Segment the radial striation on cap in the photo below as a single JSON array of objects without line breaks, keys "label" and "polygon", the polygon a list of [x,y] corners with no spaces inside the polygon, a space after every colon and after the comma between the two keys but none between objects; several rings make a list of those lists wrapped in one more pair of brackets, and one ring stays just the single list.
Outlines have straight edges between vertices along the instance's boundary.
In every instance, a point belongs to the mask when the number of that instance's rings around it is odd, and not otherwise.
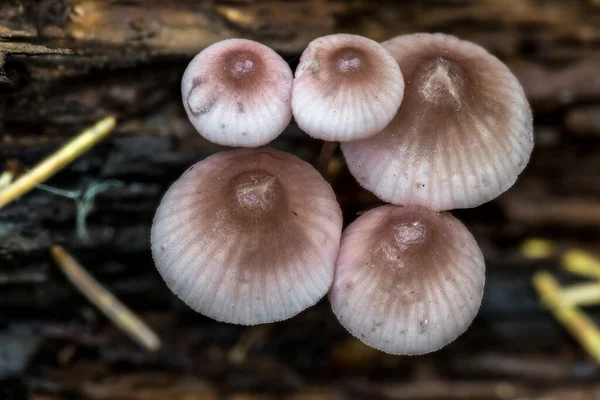
[{"label": "radial striation on cap", "polygon": [[318,38],[311,42],[303,53],[295,73],[292,95],[292,108],[294,117],[300,128],[311,136],[328,141],[347,141],[370,137],[381,131],[392,120],[402,101],[404,89],[404,80],[398,64],[385,48],[377,42],[361,36],[345,34],[336,34]]},{"label": "radial striation on cap", "polygon": [[169,288],[191,308],[218,321],[248,325],[272,322],[287,319],[314,304],[326,294],[332,282],[342,227],[341,211],[332,188],[311,165],[292,155],[271,148],[239,150],[217,153],[197,163],[185,172],[166,192],[157,210],[151,232],[152,253],[157,268]]},{"label": "radial striation on cap", "polygon": [[485,277],[484,258],[475,240],[463,224],[449,214],[436,212],[420,206],[399,207],[388,205],[368,211],[349,226],[343,233],[334,281],[330,294],[332,309],[341,323],[351,334],[370,346],[391,354],[417,355],[435,351],[450,343],[466,330],[476,316],[482,300]]},{"label": "radial striation on cap", "polygon": [[512,186],[526,165],[533,147],[532,113],[520,83],[503,63],[478,45],[443,34],[415,34],[400,36],[383,43],[398,62],[407,83],[402,104],[393,120],[380,134],[368,139],[342,144],[342,150],[351,172],[361,185],[385,201],[397,204],[416,204],[439,210],[475,207],[496,197]]},{"label": "radial striation on cap", "polygon": [[183,75],[181,86],[184,107],[190,120],[198,132],[209,141],[222,145],[244,147],[256,147],[266,144],[278,136],[291,121],[291,95],[293,75],[289,66],[275,51],[257,42],[244,39],[229,39],[215,43],[201,52],[191,61]]}]

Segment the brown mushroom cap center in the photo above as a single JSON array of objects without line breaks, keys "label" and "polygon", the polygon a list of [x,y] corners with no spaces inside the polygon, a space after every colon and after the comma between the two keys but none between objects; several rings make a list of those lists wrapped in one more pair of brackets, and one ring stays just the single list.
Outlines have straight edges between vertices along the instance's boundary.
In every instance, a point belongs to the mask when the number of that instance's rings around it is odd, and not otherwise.
[{"label": "brown mushroom cap center", "polygon": [[414,216],[400,216],[392,218],[380,229],[373,242],[369,255],[366,260],[367,267],[374,274],[384,273],[386,277],[382,282],[378,290],[389,302],[400,301],[407,304],[415,304],[424,300],[421,279],[429,275],[429,255],[432,251],[432,232],[426,221]]},{"label": "brown mushroom cap center", "polygon": [[433,104],[443,106],[445,105],[454,107],[462,105],[465,80],[465,75],[462,67],[453,61],[443,57],[437,57],[432,59],[428,59],[422,62],[417,68],[413,83],[417,85],[419,93],[424,100]]},{"label": "brown mushroom cap center", "polygon": [[414,263],[410,262],[421,255],[425,256],[427,252],[427,248],[430,243],[430,234],[424,221],[414,218],[394,218],[382,228],[376,243],[374,255],[380,263],[384,264],[391,268],[400,272]]},{"label": "brown mushroom cap center", "polygon": [[336,71],[342,74],[350,74],[357,73],[367,66],[366,58],[364,53],[361,50],[349,47],[345,47],[333,52],[330,59],[332,64],[335,65]]},{"label": "brown mushroom cap center", "polygon": [[371,249],[365,261],[368,269],[372,269],[372,273],[377,274],[384,273],[386,278],[378,289],[390,301],[401,301],[408,304],[414,304],[424,300],[423,293],[423,285],[441,272],[437,267],[436,259],[439,248],[450,238],[444,237],[443,231],[430,216],[425,216],[419,211],[413,212],[409,211],[399,215],[391,215],[385,218],[385,222],[373,238]]},{"label": "brown mushroom cap center", "polygon": [[226,56],[228,59],[226,63],[229,67],[229,71],[232,77],[236,79],[240,79],[245,77],[254,73],[258,67],[258,61],[256,55],[250,52],[244,51],[227,55]]},{"label": "brown mushroom cap center", "polygon": [[282,206],[284,202],[284,195],[282,186],[277,177],[264,171],[257,170],[242,173],[236,176],[232,180],[232,191],[235,197],[239,211],[248,216],[264,217],[274,212]]}]

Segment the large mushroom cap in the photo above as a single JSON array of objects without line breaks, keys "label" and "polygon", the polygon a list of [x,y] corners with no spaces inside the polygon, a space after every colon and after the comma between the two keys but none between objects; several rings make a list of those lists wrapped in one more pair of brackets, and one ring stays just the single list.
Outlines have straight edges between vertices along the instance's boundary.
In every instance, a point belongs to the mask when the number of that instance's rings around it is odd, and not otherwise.
[{"label": "large mushroom cap", "polygon": [[170,188],[164,196],[157,210],[151,233],[152,251],[156,266],[169,288],[191,308],[218,321],[249,325],[278,321],[288,318],[314,304],[327,293],[331,285],[342,228],[341,212],[331,187],[311,165],[290,154],[272,149],[264,148],[223,152],[215,154],[197,163],[185,172]]},{"label": "large mushroom cap", "polygon": [[396,204],[417,204],[440,210],[475,207],[494,198],[512,186],[527,163],[533,147],[532,114],[522,88],[517,79],[503,63],[478,45],[443,34],[414,34],[396,37],[383,44],[398,61],[406,82],[403,102],[392,122],[380,133],[372,138],[343,144],[342,149],[349,168],[360,184],[384,200]]},{"label": "large mushroom cap", "polygon": [[476,242],[465,226],[449,214],[436,212],[419,206],[398,207],[388,205],[371,210],[360,217],[344,231],[336,267],[336,273],[330,295],[332,308],[342,325],[353,335],[368,345],[389,353],[410,355],[423,354],[437,350],[451,342],[467,329],[478,311],[483,295],[485,266],[482,254]]},{"label": "large mushroom cap", "polygon": [[300,128],[313,137],[330,141],[346,141],[369,137],[379,132],[391,121],[402,101],[404,86],[403,76],[395,60],[383,46],[376,42],[361,36],[345,34],[336,34],[318,38],[311,42],[303,53],[295,73],[292,95],[292,106],[294,117]]},{"label": "large mushroom cap", "polygon": [[245,147],[256,147],[268,143],[280,134],[291,120],[291,95],[293,75],[288,65],[275,51],[257,42],[244,39],[228,39],[216,43],[203,50],[189,64],[183,76],[181,87],[184,107],[191,122],[200,134],[212,142],[223,145]]}]

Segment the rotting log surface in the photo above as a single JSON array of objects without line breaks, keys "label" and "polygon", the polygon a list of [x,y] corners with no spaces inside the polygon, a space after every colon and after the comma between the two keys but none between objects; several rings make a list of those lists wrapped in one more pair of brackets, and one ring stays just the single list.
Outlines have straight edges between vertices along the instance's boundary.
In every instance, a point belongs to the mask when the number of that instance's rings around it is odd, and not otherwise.
[{"label": "rotting log surface", "polygon": [[[563,249],[573,246],[600,250],[600,3],[596,0],[548,1],[448,0],[408,2],[307,0],[301,1],[118,1],[14,0],[0,3],[0,85],[0,170],[20,171],[37,163],[75,133],[108,114],[117,113],[120,123],[112,136],[47,183],[59,189],[83,191],[95,182],[120,181],[97,196],[86,223],[87,242],[77,234],[75,201],[38,189],[0,211],[0,375],[0,398],[181,399],[421,399],[600,398],[600,369],[538,304],[529,280],[537,268],[559,269],[555,259],[536,263],[520,256],[518,243],[530,236],[553,238]],[[505,61],[522,80],[536,116],[536,150],[520,181],[507,194],[477,209],[456,211],[476,236],[485,253],[489,271],[483,307],[472,328],[455,343],[434,355],[410,358],[386,356],[352,340],[337,323],[325,301],[294,319],[273,325],[247,328],[216,323],[191,312],[169,293],[155,271],[149,253],[148,232],[155,208],[166,188],[188,165],[220,149],[201,139],[188,122],[180,102],[179,79],[189,59],[205,46],[227,37],[245,37],[265,43],[280,52],[294,68],[303,47],[315,37],[334,32],[352,32],[381,41],[401,33],[441,30],[481,44]],[[75,290],[50,261],[48,247],[55,242],[66,246],[86,268],[156,330],[165,344],[160,354],[146,354],[114,327]],[[379,203],[342,171],[331,178],[348,222],[360,211]],[[316,163],[320,146],[292,125],[273,145]]]}]

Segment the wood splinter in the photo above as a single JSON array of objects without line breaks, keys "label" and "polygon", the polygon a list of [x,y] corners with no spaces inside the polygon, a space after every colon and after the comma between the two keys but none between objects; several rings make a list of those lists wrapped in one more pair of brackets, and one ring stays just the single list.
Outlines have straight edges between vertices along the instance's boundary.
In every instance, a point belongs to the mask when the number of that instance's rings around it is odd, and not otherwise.
[{"label": "wood splinter", "polygon": [[6,54],[17,55],[24,55],[28,56],[39,55],[68,55],[74,53],[69,49],[65,49],[59,48],[55,49],[40,45],[36,45],[28,43],[24,43],[0,41],[0,84],[5,83],[9,83],[11,82],[4,70],[4,65],[6,61]]}]

